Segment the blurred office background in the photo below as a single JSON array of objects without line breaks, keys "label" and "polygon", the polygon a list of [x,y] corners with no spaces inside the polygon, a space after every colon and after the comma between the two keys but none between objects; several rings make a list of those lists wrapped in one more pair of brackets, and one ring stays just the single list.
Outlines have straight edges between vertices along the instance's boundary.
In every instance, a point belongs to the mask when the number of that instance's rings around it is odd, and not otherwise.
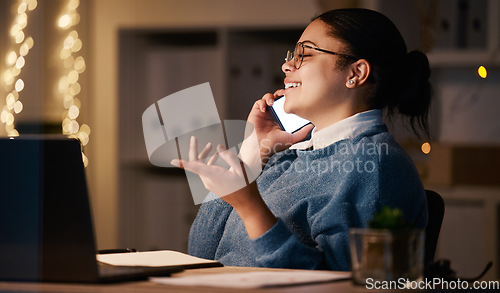
[{"label": "blurred office background", "polygon": [[149,163],[144,142],[141,117],[144,110],[158,100],[177,91],[205,82],[210,82],[221,119],[245,119],[253,102],[267,92],[273,92],[284,85],[281,67],[286,50],[292,48],[311,18],[325,10],[347,7],[364,7],[381,11],[394,21],[407,41],[408,48],[427,51],[431,63],[435,97],[431,114],[432,138],[428,141],[418,141],[407,133],[397,120],[392,124],[398,139],[415,161],[426,187],[440,192],[446,203],[446,211],[436,258],[449,258],[461,276],[471,276],[480,272],[488,261],[496,262],[488,275],[489,279],[500,279],[500,121],[500,57],[498,53],[500,34],[500,1],[490,0],[231,0],[0,0],[0,81],[1,135],[36,133],[64,133],[77,136],[84,144],[83,153],[91,196],[99,248],[132,247],[142,250],[167,249],[186,251],[188,230],[199,206],[194,206],[183,170],[155,167]]}]

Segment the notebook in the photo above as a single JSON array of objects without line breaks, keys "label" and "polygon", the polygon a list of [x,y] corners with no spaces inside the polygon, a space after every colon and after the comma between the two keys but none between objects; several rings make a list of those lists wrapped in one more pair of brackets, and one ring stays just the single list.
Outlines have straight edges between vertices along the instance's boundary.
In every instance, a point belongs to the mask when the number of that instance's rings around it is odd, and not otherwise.
[{"label": "notebook", "polygon": [[90,283],[134,280],[145,279],[150,276],[164,276],[183,270],[183,266],[153,267],[127,266],[114,266],[98,262],[96,258],[96,249],[92,219],[80,145],[79,141],[61,136],[53,137],[21,136],[14,138],[0,138],[0,280],[19,281],[86,282]]}]

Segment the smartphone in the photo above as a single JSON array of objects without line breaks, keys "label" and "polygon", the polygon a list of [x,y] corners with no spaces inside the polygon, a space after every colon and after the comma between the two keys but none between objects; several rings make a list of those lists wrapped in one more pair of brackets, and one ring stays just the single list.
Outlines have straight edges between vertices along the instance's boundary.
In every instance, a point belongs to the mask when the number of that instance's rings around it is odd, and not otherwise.
[{"label": "smartphone", "polygon": [[268,107],[275,119],[283,130],[290,133],[293,133],[299,130],[305,126],[311,123],[311,122],[294,114],[290,114],[285,112],[284,110],[285,96],[281,96],[274,100],[273,106]]}]

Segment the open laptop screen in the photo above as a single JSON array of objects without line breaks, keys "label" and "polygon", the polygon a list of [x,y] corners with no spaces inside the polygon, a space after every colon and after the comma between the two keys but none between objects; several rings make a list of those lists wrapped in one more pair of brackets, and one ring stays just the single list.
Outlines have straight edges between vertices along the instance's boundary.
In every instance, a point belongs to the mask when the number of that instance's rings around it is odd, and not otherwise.
[{"label": "open laptop screen", "polygon": [[15,138],[0,138],[0,280],[9,280],[91,281],[97,278],[97,266],[95,258],[96,251],[86,183],[79,141],[61,136],[53,137],[23,136]]}]

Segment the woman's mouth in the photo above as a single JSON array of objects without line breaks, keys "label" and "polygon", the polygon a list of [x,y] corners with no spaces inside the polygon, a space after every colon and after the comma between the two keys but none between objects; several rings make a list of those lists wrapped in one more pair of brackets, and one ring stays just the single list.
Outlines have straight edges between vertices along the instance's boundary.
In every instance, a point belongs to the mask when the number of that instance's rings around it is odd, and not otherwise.
[{"label": "woman's mouth", "polygon": [[285,83],[285,89],[298,87],[302,86],[301,85],[300,81],[299,83]]}]

